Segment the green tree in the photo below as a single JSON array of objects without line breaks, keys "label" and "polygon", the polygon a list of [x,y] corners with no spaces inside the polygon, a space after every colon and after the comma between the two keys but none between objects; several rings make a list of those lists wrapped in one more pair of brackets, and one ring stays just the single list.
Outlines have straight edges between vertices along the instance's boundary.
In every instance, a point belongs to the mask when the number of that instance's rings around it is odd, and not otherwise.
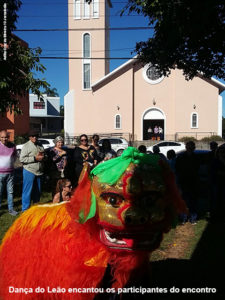
[{"label": "green tree", "polygon": [[0,45],[0,61],[1,65],[0,70],[0,112],[5,112],[8,110],[13,111],[17,113],[21,113],[19,101],[19,97],[24,95],[30,91],[35,94],[42,100],[42,94],[39,90],[50,88],[50,86],[43,77],[43,79],[36,78],[34,71],[44,73],[45,67],[40,62],[40,55],[42,51],[39,47],[33,49],[29,48],[15,36],[11,32],[16,28],[15,24],[18,17],[17,12],[21,5],[21,1],[17,0],[0,1],[1,8],[0,33],[0,40],[3,41],[3,34],[4,30],[3,23],[3,3],[7,2],[7,57],[4,61],[4,51],[2,42]]},{"label": "green tree", "polygon": [[53,89],[49,88],[46,88],[43,92],[43,94],[47,94],[47,96],[54,97],[58,97],[59,96],[58,92],[56,88],[51,88]]},{"label": "green tree", "polygon": [[64,116],[64,105],[60,105],[60,116]]},{"label": "green tree", "polygon": [[128,13],[135,12],[149,18],[149,25],[153,27],[154,31],[153,36],[147,40],[136,44],[136,51],[140,59],[145,63],[150,62],[157,66],[159,72],[164,75],[169,75],[171,69],[177,68],[182,69],[186,79],[191,79],[200,71],[206,77],[210,77],[214,75],[220,78],[224,78],[225,72],[225,6],[224,1],[220,0],[129,0],[121,14],[128,10]]}]

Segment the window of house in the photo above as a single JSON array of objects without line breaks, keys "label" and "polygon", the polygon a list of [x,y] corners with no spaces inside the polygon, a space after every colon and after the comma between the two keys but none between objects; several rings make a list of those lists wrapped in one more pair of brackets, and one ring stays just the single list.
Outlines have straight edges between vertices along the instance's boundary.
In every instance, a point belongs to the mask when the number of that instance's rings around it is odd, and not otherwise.
[{"label": "window of house", "polygon": [[45,102],[40,102],[42,101],[38,102],[33,102],[33,108],[36,109],[45,109]]},{"label": "window of house", "polygon": [[84,0],[84,16],[82,17],[87,18],[91,17],[90,16],[90,5],[87,0]]},{"label": "window of house", "polygon": [[83,36],[83,57],[86,58],[90,58],[90,34],[86,33]]},{"label": "window of house", "polygon": [[191,128],[198,128],[198,114],[196,113],[192,113],[191,118]]},{"label": "window of house", "polygon": [[91,40],[90,35],[89,33],[85,33],[83,36],[83,89],[90,89],[91,83],[91,62],[90,58],[91,54]]},{"label": "window of house", "polygon": [[92,3],[93,11],[93,18],[99,18],[99,0],[94,0],[92,1],[93,5]]},{"label": "window of house", "polygon": [[90,89],[90,64],[88,63],[84,63],[83,68],[83,88],[86,89]]},{"label": "window of house", "polygon": [[74,18],[76,19],[80,19],[81,17],[81,4],[80,0],[74,0]]},{"label": "window of house", "polygon": [[121,116],[120,115],[116,115],[115,118],[115,129],[121,129]]}]

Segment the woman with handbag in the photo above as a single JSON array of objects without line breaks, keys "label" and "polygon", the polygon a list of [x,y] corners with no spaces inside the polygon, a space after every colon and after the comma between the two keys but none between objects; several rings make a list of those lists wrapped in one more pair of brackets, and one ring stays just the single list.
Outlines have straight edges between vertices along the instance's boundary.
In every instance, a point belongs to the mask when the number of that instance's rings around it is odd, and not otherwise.
[{"label": "woman with handbag", "polygon": [[55,147],[50,150],[50,158],[52,161],[52,168],[51,177],[52,185],[51,183],[52,189],[52,191],[54,191],[58,180],[65,177],[64,172],[65,168],[67,164],[67,155],[66,151],[62,148],[64,144],[64,141],[62,137],[60,136],[59,136],[55,138],[54,143],[55,143]]}]

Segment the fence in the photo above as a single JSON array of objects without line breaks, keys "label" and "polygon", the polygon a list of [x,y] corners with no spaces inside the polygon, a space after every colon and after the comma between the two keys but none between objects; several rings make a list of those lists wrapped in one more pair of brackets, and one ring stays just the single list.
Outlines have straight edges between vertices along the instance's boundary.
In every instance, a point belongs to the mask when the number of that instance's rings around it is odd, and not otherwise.
[{"label": "fence", "polygon": [[[174,134],[169,134],[165,135],[164,140],[169,141],[179,141],[180,138],[185,137],[192,137],[196,139],[196,140],[200,140],[205,137],[209,137],[218,134],[215,132],[177,132]],[[160,141],[152,141],[148,140],[140,141],[137,140],[137,135],[134,136],[134,143],[132,140],[132,134],[130,133],[95,133],[100,136],[100,140],[102,138],[108,138],[113,137],[122,138],[126,139],[129,143],[129,145],[138,145],[142,144],[146,145],[150,145],[154,144]],[[82,134],[78,134],[74,136],[65,134],[65,144],[68,145],[75,145],[78,143],[79,137]],[[87,134],[87,135],[90,141],[93,134]]]},{"label": "fence", "polygon": [[63,136],[62,132],[50,132],[46,133],[42,132],[42,135],[41,133],[40,137],[48,139],[53,139],[57,137],[58,136]]},{"label": "fence", "polygon": [[180,138],[185,137],[192,137],[196,139],[196,140],[200,140],[205,137],[209,137],[214,135],[218,135],[217,134],[216,132],[176,132],[175,136],[175,140],[178,141]]},{"label": "fence", "polygon": [[[99,135],[100,139],[103,138],[108,138],[112,137],[116,138],[123,138],[127,140],[130,146],[132,143],[132,135],[129,133],[94,133]],[[74,136],[65,134],[64,140],[65,138],[65,144],[68,145],[76,145],[78,143],[79,139],[79,136],[82,134],[76,135]],[[93,134],[87,134],[89,140],[91,141]]]}]

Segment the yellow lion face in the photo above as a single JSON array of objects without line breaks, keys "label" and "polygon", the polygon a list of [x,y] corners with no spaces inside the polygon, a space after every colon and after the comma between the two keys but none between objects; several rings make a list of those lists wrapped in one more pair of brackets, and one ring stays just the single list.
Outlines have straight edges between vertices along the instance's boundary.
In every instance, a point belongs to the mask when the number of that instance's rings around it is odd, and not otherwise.
[{"label": "yellow lion face", "polygon": [[165,197],[165,186],[160,175],[155,172],[151,173],[151,166],[146,165],[141,167],[131,163],[127,169],[121,177],[113,186],[106,183],[100,183],[97,176],[93,179],[92,188],[97,200],[97,208],[98,222],[101,227],[100,237],[102,242],[110,248],[132,250],[151,250],[159,245],[163,233],[169,230],[167,222],[164,221],[168,217],[169,209]]}]

